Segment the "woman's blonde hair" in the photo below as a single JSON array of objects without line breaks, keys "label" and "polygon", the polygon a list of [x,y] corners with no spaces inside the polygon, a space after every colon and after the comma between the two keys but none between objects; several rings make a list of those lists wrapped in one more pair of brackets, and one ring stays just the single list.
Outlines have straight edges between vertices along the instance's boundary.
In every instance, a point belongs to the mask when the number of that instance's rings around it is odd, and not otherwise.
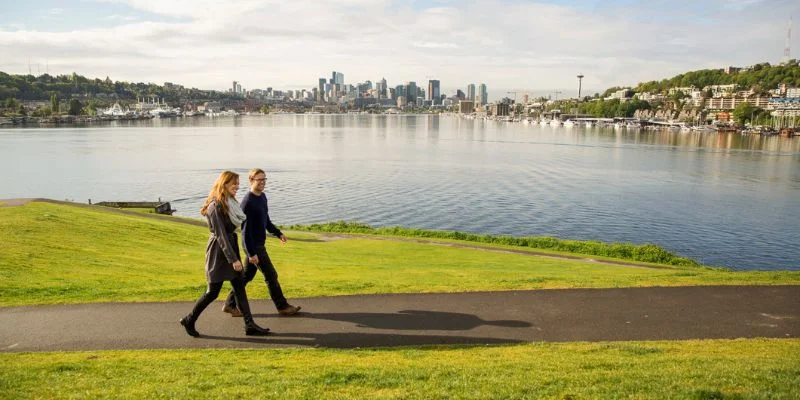
[{"label": "woman's blonde hair", "polygon": [[212,201],[216,201],[217,205],[222,208],[222,211],[227,214],[228,210],[227,200],[231,195],[225,190],[226,186],[232,182],[239,180],[239,176],[237,173],[230,171],[223,171],[216,180],[213,185],[211,190],[200,211],[201,215],[206,216],[208,207]]}]

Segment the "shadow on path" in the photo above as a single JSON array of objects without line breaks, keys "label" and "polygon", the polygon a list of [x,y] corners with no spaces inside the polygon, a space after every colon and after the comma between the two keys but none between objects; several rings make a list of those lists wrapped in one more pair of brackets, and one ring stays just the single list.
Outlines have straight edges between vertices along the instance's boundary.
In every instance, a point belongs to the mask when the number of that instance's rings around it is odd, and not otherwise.
[{"label": "shadow on path", "polygon": [[[402,310],[395,313],[368,313],[364,312],[344,313],[301,313],[292,318],[302,318],[328,320],[353,323],[362,328],[397,330],[437,330],[460,331],[470,330],[484,325],[497,326],[509,328],[524,328],[533,326],[528,322],[512,320],[484,320],[475,315],[462,313],[419,310]],[[272,314],[256,314],[255,317],[268,317]]]},{"label": "shadow on path", "polygon": [[522,343],[522,340],[499,338],[437,335],[413,335],[343,332],[341,333],[281,333],[255,338],[229,337],[225,336],[201,335],[197,340],[211,340],[247,343],[253,346],[259,345],[282,346],[306,346],[343,349],[350,348],[362,348],[432,345],[474,345]]}]

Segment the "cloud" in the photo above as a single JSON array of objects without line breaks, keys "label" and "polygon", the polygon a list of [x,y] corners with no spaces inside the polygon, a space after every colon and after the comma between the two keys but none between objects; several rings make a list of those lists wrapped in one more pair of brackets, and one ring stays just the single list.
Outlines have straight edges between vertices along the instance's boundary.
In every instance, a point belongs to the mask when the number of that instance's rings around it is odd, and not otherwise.
[{"label": "cloud", "polygon": [[114,14],[106,17],[106,19],[114,21],[129,22],[135,21],[139,20],[139,18],[135,16],[131,15],[122,15]]},{"label": "cloud", "polygon": [[[668,77],[688,70],[780,60],[786,24],[774,24],[798,6],[779,0],[767,7],[753,7],[755,0],[736,0],[737,7],[727,7],[728,2],[695,3],[690,1],[609,3],[603,7],[584,8],[528,2],[479,0],[425,4],[383,0],[286,1],[226,0],[93,0],[97,9],[112,2],[117,10],[105,18],[118,23],[115,27],[85,29],[79,20],[72,31],[58,33],[20,29],[0,32],[0,53],[21,56],[0,60],[0,70],[21,74],[20,59],[48,57],[50,70],[123,80],[181,83],[193,87],[224,89],[235,79],[247,87],[304,88],[282,86],[305,81],[308,89],[332,70],[344,72],[346,83],[386,78],[391,86],[407,81],[423,82],[428,75],[441,80],[444,88],[465,87],[468,83],[485,82],[492,88],[573,88],[577,72],[584,73],[583,87],[599,92],[609,87]],[[165,22],[148,21],[148,15],[174,17]],[[120,12],[118,5],[124,4],[131,12]],[[731,21],[739,21],[739,29],[731,29]]]}]

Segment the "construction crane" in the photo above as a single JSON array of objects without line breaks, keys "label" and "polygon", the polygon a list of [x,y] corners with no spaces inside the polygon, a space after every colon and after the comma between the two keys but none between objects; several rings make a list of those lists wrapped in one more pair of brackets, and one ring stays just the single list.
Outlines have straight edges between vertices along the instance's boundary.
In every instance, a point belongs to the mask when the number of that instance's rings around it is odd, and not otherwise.
[{"label": "construction crane", "polygon": [[513,91],[508,91],[507,94],[514,94],[514,102],[516,105],[517,101],[517,93],[519,92]]},{"label": "construction crane", "polygon": [[556,95],[555,101],[556,100],[558,100],[558,95],[559,95],[563,92],[559,91],[555,91],[551,93]]}]

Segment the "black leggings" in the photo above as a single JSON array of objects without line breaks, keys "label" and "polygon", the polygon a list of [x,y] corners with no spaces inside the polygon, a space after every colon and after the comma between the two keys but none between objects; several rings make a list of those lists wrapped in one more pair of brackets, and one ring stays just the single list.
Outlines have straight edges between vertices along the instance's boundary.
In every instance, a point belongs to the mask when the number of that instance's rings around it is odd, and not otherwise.
[{"label": "black leggings", "polygon": [[[191,314],[193,320],[197,320],[199,316],[212,302],[218,298],[220,292],[224,282],[210,282],[205,293],[199,298],[194,307]],[[245,323],[252,318],[243,278],[235,278],[230,280],[236,300],[237,305],[245,320]]]}]

